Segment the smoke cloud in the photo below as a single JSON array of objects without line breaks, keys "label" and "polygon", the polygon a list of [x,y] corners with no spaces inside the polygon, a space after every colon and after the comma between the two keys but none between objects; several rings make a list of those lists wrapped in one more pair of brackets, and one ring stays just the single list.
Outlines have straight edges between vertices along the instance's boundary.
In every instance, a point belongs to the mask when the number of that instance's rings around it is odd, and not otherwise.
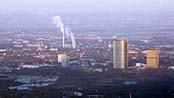
[{"label": "smoke cloud", "polygon": [[[61,29],[60,30],[62,33],[64,38],[64,35],[66,35],[66,37],[70,37],[71,39],[73,49],[74,48],[76,48],[76,44],[75,37],[72,31],[71,32],[71,28],[64,25],[60,17],[61,16],[54,16],[52,20],[53,20],[53,24],[57,27]],[[64,43],[64,42],[63,41],[63,43]]]},{"label": "smoke cloud", "polygon": [[75,48],[76,48],[76,43],[74,34],[70,31],[70,34],[72,43],[72,47]]},{"label": "smoke cloud", "polygon": [[61,16],[54,16],[53,19],[53,23],[56,27],[60,28],[61,32],[64,34],[65,33],[64,26],[64,25],[60,17]]}]

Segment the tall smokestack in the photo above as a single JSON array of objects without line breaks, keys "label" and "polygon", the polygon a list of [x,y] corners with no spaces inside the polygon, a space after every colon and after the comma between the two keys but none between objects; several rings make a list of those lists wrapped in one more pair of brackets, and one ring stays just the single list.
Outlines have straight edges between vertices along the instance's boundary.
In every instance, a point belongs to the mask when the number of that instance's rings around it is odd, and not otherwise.
[{"label": "tall smokestack", "polygon": [[53,25],[54,23],[56,27],[60,28],[60,32],[61,31],[63,35],[62,38],[63,48],[65,48],[65,34],[67,38],[68,37],[69,38],[70,36],[71,40],[73,49],[74,48],[76,48],[76,44],[75,37],[70,28],[71,27],[66,27],[63,23],[60,17],[61,16],[54,16],[53,19]]},{"label": "tall smokestack", "polygon": [[60,16],[55,16],[52,18],[53,22],[53,23],[58,29],[59,27],[62,34],[62,44],[64,45],[62,45],[64,49],[65,45],[65,28],[63,22],[61,20]]}]

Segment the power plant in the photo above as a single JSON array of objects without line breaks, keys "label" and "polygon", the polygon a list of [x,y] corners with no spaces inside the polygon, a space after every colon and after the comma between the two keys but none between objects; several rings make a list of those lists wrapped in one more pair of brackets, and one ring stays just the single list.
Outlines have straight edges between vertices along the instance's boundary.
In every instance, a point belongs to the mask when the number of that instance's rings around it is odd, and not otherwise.
[{"label": "power plant", "polygon": [[59,27],[62,34],[62,47],[65,48],[76,48],[76,44],[75,37],[73,33],[74,32],[72,32],[70,27],[64,25],[60,17],[61,16],[54,16],[52,20],[53,20],[53,23],[58,29]]}]

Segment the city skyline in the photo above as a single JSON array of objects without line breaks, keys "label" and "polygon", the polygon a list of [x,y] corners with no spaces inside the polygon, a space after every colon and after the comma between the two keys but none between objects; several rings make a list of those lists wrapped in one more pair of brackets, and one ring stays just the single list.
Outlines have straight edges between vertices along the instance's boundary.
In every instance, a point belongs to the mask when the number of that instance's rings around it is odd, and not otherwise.
[{"label": "city skyline", "polygon": [[174,98],[174,15],[174,1],[170,0],[1,0],[0,3],[0,84],[0,98]]}]

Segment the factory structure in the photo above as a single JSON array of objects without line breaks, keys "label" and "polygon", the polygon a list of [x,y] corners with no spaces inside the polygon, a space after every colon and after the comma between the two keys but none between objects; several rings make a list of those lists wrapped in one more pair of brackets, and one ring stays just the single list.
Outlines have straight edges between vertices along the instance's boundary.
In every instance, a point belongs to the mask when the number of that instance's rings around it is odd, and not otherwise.
[{"label": "factory structure", "polygon": [[58,28],[59,28],[62,34],[62,47],[65,48],[76,48],[76,43],[74,33],[72,32],[70,27],[66,26],[65,26],[60,17],[61,16],[54,16],[52,20],[53,20],[53,24]]}]

